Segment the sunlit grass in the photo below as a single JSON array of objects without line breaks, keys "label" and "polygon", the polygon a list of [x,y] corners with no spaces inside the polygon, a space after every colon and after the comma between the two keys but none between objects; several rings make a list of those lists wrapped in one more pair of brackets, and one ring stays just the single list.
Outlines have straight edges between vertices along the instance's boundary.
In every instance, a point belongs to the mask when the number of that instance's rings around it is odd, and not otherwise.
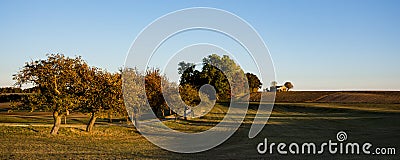
[{"label": "sunlit grass", "polygon": [[[399,144],[398,136],[400,117],[398,112],[389,112],[393,109],[397,110],[400,104],[342,104],[320,103],[277,103],[267,124],[259,135],[253,139],[248,139],[247,135],[253,118],[257,111],[253,109],[248,109],[248,114],[245,118],[245,122],[233,136],[221,145],[209,151],[195,154],[179,154],[167,151],[155,146],[137,132],[133,125],[116,121],[111,125],[106,123],[106,119],[102,119],[96,124],[93,133],[85,132],[85,124],[88,118],[86,115],[70,116],[68,120],[72,125],[62,125],[58,135],[50,135],[51,125],[45,126],[35,126],[35,124],[51,124],[51,114],[33,113],[37,117],[30,117],[24,118],[19,116],[8,116],[4,112],[0,117],[0,124],[9,123],[33,124],[22,127],[0,125],[0,159],[7,159],[94,159],[103,159],[107,158],[116,159],[132,158],[137,159],[181,159],[192,158],[212,159],[216,157],[228,159],[239,159],[256,158],[260,156],[254,147],[265,138],[274,142],[295,142],[311,141],[320,142],[330,139],[334,139],[338,130],[344,130],[348,133],[350,141],[371,141],[376,145],[385,146]],[[199,132],[206,131],[220,122],[228,109],[227,104],[219,104],[203,117],[185,120],[181,119],[175,120],[171,119],[162,122],[167,126],[182,132]],[[267,158],[281,158],[276,155],[272,155]],[[330,158],[329,154],[319,158]],[[259,104],[251,102],[255,105]],[[28,115],[32,113],[24,113]],[[75,123],[72,119],[76,119]]]}]

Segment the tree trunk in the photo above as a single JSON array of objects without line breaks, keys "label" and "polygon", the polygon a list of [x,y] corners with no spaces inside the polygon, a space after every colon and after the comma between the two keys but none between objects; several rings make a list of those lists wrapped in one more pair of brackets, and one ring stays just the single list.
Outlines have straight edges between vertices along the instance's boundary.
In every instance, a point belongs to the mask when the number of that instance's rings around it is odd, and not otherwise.
[{"label": "tree trunk", "polygon": [[130,122],[129,116],[126,116],[126,123],[129,124]]},{"label": "tree trunk", "polygon": [[134,122],[134,126],[137,127],[138,127],[137,118],[137,114],[133,112],[132,113],[132,117]]},{"label": "tree trunk", "polygon": [[64,124],[67,124],[67,116],[69,115],[69,111],[70,110],[66,109],[66,113],[64,117]]},{"label": "tree trunk", "polygon": [[187,109],[185,105],[184,110],[184,120],[187,120],[187,116],[186,113]]},{"label": "tree trunk", "polygon": [[54,135],[57,134],[61,124],[61,116],[58,111],[54,111],[53,114],[54,123],[52,129],[50,133]]},{"label": "tree trunk", "polygon": [[96,116],[94,112],[92,114],[91,112],[91,117],[88,123],[86,130],[88,132],[92,132],[93,128],[94,125],[97,117]]},{"label": "tree trunk", "polygon": [[108,115],[109,123],[112,123],[112,113],[109,113]]}]

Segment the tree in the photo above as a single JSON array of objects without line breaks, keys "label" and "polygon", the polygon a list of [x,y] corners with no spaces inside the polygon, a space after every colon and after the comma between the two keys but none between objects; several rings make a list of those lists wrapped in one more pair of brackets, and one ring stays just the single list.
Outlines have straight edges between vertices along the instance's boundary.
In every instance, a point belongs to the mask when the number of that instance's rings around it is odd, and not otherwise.
[{"label": "tree", "polygon": [[[194,66],[196,66],[192,63],[185,63],[184,61],[180,61],[182,62],[179,62],[178,67],[179,65],[178,69],[178,73],[181,74],[183,74],[185,72],[192,73],[194,70]],[[187,69],[188,69],[190,68],[190,69],[188,72]]]},{"label": "tree", "polygon": [[[217,95],[217,99],[223,100],[227,100],[233,97],[238,97],[242,96],[245,83],[245,75],[241,68],[231,59],[226,54],[221,57],[215,54],[213,54],[203,58],[203,66],[201,71],[195,70],[195,65],[191,63],[180,62],[178,70],[181,75],[180,84],[181,86],[187,84],[192,86],[198,90],[205,84],[210,84],[215,88]],[[231,86],[235,86],[232,89]]]},{"label": "tree", "polygon": [[61,124],[61,116],[71,110],[78,106],[78,98],[80,94],[84,92],[83,84],[86,80],[86,75],[85,74],[89,67],[80,57],[70,58],[60,54],[49,54],[45,60],[39,60],[28,62],[25,65],[14,77],[17,85],[27,84],[30,83],[39,88],[41,94],[32,94],[30,101],[32,102],[29,107],[33,109],[39,109],[53,112],[53,118],[54,122],[50,134],[57,134]]},{"label": "tree", "polygon": [[149,104],[158,117],[165,117],[165,111],[169,109],[168,105],[167,105],[163,96],[162,87],[161,85],[166,85],[169,83],[166,77],[161,75],[160,70],[158,69],[151,69],[146,71],[145,80],[145,88],[146,94]]},{"label": "tree", "polygon": [[180,81],[180,85],[183,85],[188,84],[192,86],[197,88],[201,86],[198,85],[202,84],[200,77],[200,72],[196,70],[195,69],[195,65],[192,63],[186,63],[183,61],[178,64],[179,65],[178,69],[178,73],[181,74]]},{"label": "tree", "polygon": [[[188,84],[184,84],[179,86],[179,93],[182,99],[185,103],[187,105],[193,107],[199,104],[200,102],[200,98],[198,94],[198,90],[194,87]],[[182,112],[185,120],[187,119],[187,117],[186,113],[188,108],[186,106],[182,106],[184,107]],[[182,109],[182,107],[178,108],[181,109]]]},{"label": "tree", "polygon": [[116,112],[120,113],[124,113],[125,109],[124,110],[123,104],[121,87],[122,85],[121,76],[118,72],[113,74],[94,67],[88,71],[86,75],[89,80],[84,83],[86,90],[80,99],[81,102],[78,111],[85,113],[90,113],[91,117],[87,125],[86,130],[87,132],[91,132],[96,121],[97,117],[104,115],[109,114]]},{"label": "tree", "polygon": [[198,88],[205,84],[208,84],[213,85],[218,95],[218,99],[225,100],[229,99],[231,96],[231,89],[227,76],[219,69],[211,64],[205,64],[202,69],[200,78],[202,79],[201,82],[203,82],[202,84],[198,85]]},{"label": "tree", "polygon": [[[202,77],[206,78],[206,84],[209,84],[215,87],[217,94],[220,99],[226,100],[230,98],[239,96],[241,95],[233,95],[230,93],[239,93],[238,89],[243,89],[242,85],[244,85],[245,80],[245,76],[243,72],[239,66],[231,59],[226,54],[221,57],[215,54],[212,54],[202,59],[203,60]],[[228,83],[230,79],[232,84]],[[236,87],[232,88],[230,87],[231,85]],[[233,92],[232,89],[236,89]]]},{"label": "tree", "polygon": [[285,82],[284,85],[287,89],[288,92],[290,88],[291,89],[294,87],[292,83],[290,82]]},{"label": "tree", "polygon": [[179,92],[182,99],[185,103],[186,105],[194,107],[200,103],[200,98],[198,94],[198,90],[192,86],[188,84],[184,84],[179,87]]},{"label": "tree", "polygon": [[109,84],[109,90],[111,90],[111,91],[108,97],[112,100],[109,101],[110,108],[107,113],[108,119],[109,117],[109,122],[112,122],[111,117],[112,119],[111,115],[114,115],[126,117],[128,116],[126,106],[125,108],[124,101],[122,87],[122,75],[121,70],[119,73],[115,73],[111,74]]},{"label": "tree", "polygon": [[246,76],[247,78],[250,91],[251,92],[257,92],[259,88],[260,90],[262,86],[262,84],[258,77],[254,74],[250,73],[246,73]]},{"label": "tree", "polygon": [[124,68],[122,71],[122,80],[123,88],[124,100],[128,115],[128,116],[134,123],[136,127],[140,123],[137,123],[141,115],[141,113],[147,109],[146,104],[146,95],[143,91],[145,90],[145,83],[144,78],[145,76],[139,72],[136,68]]}]

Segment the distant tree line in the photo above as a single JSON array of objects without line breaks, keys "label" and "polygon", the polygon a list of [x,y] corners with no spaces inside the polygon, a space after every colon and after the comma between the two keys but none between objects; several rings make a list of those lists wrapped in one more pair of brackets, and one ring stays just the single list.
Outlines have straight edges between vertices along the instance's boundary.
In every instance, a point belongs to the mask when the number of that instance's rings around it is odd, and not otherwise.
[{"label": "distant tree line", "polygon": [[4,87],[0,88],[0,93],[24,93],[24,90],[20,89],[22,88],[14,87]]},{"label": "distant tree line", "polygon": [[27,95],[24,95],[12,93],[10,94],[1,94],[0,97],[0,103],[11,102],[19,101],[25,96]]},{"label": "distant tree line", "polygon": [[1,88],[0,89],[0,103],[10,102],[19,101],[25,97],[27,93],[31,93],[33,92],[31,88],[23,89],[22,89],[19,87],[3,87]]},{"label": "distant tree line", "polygon": [[11,102],[15,102],[20,101],[30,93],[34,93],[37,92],[38,87],[34,87],[23,89],[22,89],[19,87],[4,87],[0,88],[0,103]]}]

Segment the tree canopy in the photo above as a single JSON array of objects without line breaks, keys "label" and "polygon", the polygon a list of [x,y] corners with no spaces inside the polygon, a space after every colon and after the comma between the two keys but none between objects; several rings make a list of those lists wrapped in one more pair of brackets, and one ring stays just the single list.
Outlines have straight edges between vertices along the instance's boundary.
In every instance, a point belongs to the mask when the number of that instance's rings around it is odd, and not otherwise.
[{"label": "tree canopy", "polygon": [[61,115],[69,112],[79,105],[78,97],[85,92],[84,83],[88,80],[86,75],[89,68],[85,61],[83,61],[81,57],[70,58],[60,54],[51,54],[44,60],[39,60],[28,62],[25,65],[18,74],[14,75],[14,79],[16,80],[18,85],[29,83],[39,87],[40,94],[34,94],[29,96],[30,102],[29,106],[33,109],[39,109],[53,112],[54,124],[50,134],[57,134],[59,128],[61,123]]},{"label": "tree canopy", "polygon": [[34,85],[35,93],[27,95],[22,101],[23,103],[16,108],[35,110],[40,110],[53,112],[54,123],[50,134],[57,134],[61,124],[61,116],[67,115],[72,111],[76,111],[84,113],[91,113],[91,118],[88,124],[87,131],[91,131],[98,115],[111,112],[122,114],[126,114],[123,104],[121,85],[122,85],[121,77],[121,73],[110,73],[95,67],[91,67],[80,57],[69,58],[61,54],[49,54],[46,59],[27,62],[23,68],[14,76],[17,85],[30,84]]},{"label": "tree canopy", "polygon": [[288,91],[294,87],[292,83],[290,82],[285,82],[284,85],[286,87],[287,91]]},{"label": "tree canopy", "polygon": [[86,129],[88,132],[92,131],[95,122],[97,117],[106,114],[110,115],[116,113],[122,115],[126,115],[126,113],[123,104],[122,93],[121,86],[122,88],[121,73],[110,73],[94,67],[93,67],[86,73],[86,79],[89,79],[84,84],[85,92],[81,95],[80,100],[80,107],[76,109],[83,113],[90,113],[91,117],[89,121]]},{"label": "tree canopy", "polygon": [[262,86],[262,84],[258,77],[254,74],[250,73],[246,73],[246,76],[248,81],[250,92],[257,92],[259,88],[260,90]]},{"label": "tree canopy", "polygon": [[[198,91],[203,84],[208,84],[212,85],[215,89],[217,94],[217,99],[223,100],[227,100],[233,97],[242,96],[240,95],[234,95],[231,93],[242,93],[245,84],[246,78],[244,73],[240,66],[236,64],[234,60],[230,59],[228,55],[219,56],[215,54],[211,54],[203,59],[203,62],[201,71],[195,70],[195,65],[192,63],[180,62],[178,70],[181,75],[180,82],[181,86],[188,84],[192,86]],[[228,81],[231,80],[231,82]]]}]

